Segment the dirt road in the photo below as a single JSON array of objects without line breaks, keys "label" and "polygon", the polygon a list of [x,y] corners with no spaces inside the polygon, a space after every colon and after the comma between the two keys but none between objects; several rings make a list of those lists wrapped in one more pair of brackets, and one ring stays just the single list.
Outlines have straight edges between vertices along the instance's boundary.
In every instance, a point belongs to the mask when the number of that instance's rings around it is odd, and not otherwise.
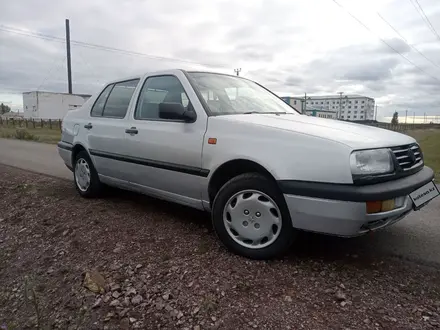
[{"label": "dirt road", "polygon": [[438,269],[388,257],[378,253],[353,253],[352,248],[336,249],[333,245],[297,243],[286,257],[268,262],[248,260],[231,254],[218,242],[205,213],[138,195],[115,190],[105,198],[87,200],[79,197],[71,182],[6,166],[0,164],[0,329],[56,329],[81,330],[114,329],[184,329],[191,330],[214,329],[314,329],[434,329],[440,327],[440,275]]}]

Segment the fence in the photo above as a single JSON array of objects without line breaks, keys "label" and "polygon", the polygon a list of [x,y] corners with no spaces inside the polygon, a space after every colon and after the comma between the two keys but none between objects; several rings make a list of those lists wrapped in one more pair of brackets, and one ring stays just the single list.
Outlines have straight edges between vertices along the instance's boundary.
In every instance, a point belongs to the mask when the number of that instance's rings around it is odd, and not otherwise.
[{"label": "fence", "polygon": [[62,123],[62,119],[36,119],[14,118],[4,118],[0,117],[0,126],[6,127],[17,128],[30,128],[37,129],[37,128],[56,129],[61,130]]},{"label": "fence", "polygon": [[429,129],[440,129],[440,124],[400,124],[394,125],[390,123],[365,123],[365,125],[377,127],[395,131],[400,132],[404,132],[409,130],[424,129],[422,130]]}]

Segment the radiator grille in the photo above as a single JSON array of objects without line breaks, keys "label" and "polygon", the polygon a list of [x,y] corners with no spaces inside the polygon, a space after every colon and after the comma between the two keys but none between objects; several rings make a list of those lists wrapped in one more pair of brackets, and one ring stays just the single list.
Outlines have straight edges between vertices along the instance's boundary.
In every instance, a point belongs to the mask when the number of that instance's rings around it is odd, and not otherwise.
[{"label": "radiator grille", "polygon": [[423,156],[419,146],[416,144],[407,145],[398,147],[391,148],[401,169],[405,170],[404,171],[412,169],[423,165]]}]

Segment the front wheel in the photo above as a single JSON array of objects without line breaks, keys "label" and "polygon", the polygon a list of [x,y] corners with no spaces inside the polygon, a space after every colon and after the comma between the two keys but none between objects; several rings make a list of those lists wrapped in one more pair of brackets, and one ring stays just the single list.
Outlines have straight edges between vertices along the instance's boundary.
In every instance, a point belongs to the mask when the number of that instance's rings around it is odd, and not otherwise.
[{"label": "front wheel", "polygon": [[213,226],[218,236],[227,248],[237,254],[254,259],[268,259],[279,256],[285,252],[291,245],[296,233],[292,226],[289,212],[283,196],[273,181],[257,173],[246,173],[232,179],[221,188],[214,201],[212,213]]},{"label": "front wheel", "polygon": [[89,198],[93,197],[97,197],[100,193],[102,188],[98,175],[88,154],[86,151],[80,151],[76,157],[75,161],[74,170],[74,178],[75,186],[79,194],[83,197]]}]

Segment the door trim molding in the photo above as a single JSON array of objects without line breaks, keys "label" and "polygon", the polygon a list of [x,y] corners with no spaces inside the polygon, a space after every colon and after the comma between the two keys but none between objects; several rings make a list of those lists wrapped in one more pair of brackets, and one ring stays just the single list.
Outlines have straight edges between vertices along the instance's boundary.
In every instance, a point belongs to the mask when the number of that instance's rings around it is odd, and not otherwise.
[{"label": "door trim molding", "polygon": [[208,169],[204,169],[190,166],[159,161],[148,159],[129,156],[90,149],[89,151],[92,156],[94,156],[111,159],[119,161],[131,163],[146,166],[168,170],[193,175],[204,177],[208,176],[210,171]]},{"label": "door trim molding", "polygon": [[74,146],[70,143],[63,141],[59,141],[61,142],[58,142],[57,146],[59,147],[57,148],[64,149],[70,151],[72,151],[73,147]]}]

